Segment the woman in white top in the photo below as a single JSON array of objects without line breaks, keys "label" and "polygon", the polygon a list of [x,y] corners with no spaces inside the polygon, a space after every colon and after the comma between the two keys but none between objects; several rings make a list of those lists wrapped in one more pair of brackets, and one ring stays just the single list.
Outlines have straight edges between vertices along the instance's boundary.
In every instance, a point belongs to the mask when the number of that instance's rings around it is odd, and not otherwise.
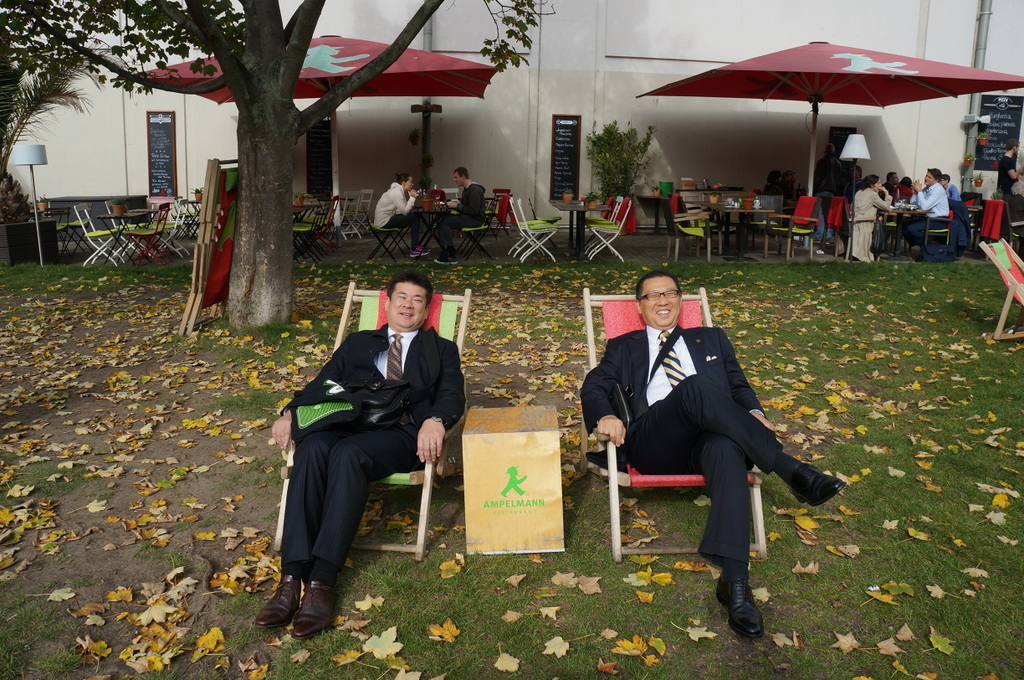
[{"label": "woman in white top", "polygon": [[413,250],[408,254],[412,257],[417,257],[429,253],[429,249],[424,248],[418,244],[420,223],[419,216],[411,212],[418,193],[414,186],[412,176],[407,173],[398,173],[395,180],[387,191],[382,194],[375,209],[374,224],[379,227],[396,228],[410,228]]},{"label": "woman in white top", "polygon": [[[854,218],[852,238],[852,254],[858,261],[873,262],[875,258],[870,249],[871,237],[878,211],[891,209],[891,198],[878,176],[873,174],[863,178],[863,188],[856,193],[854,204]],[[880,198],[879,192],[886,198]]]}]

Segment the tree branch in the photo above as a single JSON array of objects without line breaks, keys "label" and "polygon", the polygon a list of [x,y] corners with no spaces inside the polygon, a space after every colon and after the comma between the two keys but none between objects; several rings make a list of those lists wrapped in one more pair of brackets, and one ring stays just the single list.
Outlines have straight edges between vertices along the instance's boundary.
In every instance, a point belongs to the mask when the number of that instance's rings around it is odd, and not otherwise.
[{"label": "tree branch", "polygon": [[343,79],[312,104],[300,113],[300,129],[304,131],[336,109],[355,92],[367,84],[387,69],[408,47],[429,19],[445,0],[425,0],[420,7],[391,44],[371,61]]}]

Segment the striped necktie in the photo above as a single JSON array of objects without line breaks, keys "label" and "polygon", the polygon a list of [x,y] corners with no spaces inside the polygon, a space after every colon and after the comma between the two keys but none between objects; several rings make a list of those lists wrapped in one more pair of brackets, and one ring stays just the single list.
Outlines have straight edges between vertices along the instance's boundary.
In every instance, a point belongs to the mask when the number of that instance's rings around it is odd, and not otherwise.
[{"label": "striped necktie", "polygon": [[[670,349],[664,357],[662,365],[671,386],[674,387],[684,380],[686,377],[679,359],[674,349]],[[671,332],[666,330],[661,332],[660,337],[659,353],[661,352]]]},{"label": "striped necktie", "polygon": [[393,335],[393,340],[390,346],[387,359],[386,374],[386,378],[390,380],[399,380],[403,379],[402,359],[402,335],[398,333]]}]

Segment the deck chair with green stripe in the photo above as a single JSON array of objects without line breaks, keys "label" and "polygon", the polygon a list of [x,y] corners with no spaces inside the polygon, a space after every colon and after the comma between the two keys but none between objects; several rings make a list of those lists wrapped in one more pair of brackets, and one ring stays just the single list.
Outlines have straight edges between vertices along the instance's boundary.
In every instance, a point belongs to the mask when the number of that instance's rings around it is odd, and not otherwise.
[{"label": "deck chair with green stripe", "polygon": [[[423,469],[392,475],[375,483],[411,486],[418,485],[422,487],[416,543],[371,543],[355,541],[352,548],[371,549],[412,553],[418,562],[425,554],[426,531],[429,525],[429,514],[432,491],[432,479],[435,474],[442,477],[457,473],[460,459],[450,440],[454,438],[457,444],[461,421],[446,432],[444,449],[437,463],[426,463]],[[461,354],[463,350],[471,298],[471,289],[466,289],[462,295],[433,295],[424,328],[434,328],[439,335],[456,343]],[[340,347],[348,331],[355,305],[359,305],[357,330],[371,330],[379,328],[387,321],[382,298],[386,296],[385,291],[357,290],[355,282],[349,282],[333,349]],[[282,451],[286,464],[281,470],[283,485],[274,548],[280,549],[284,524],[287,493],[295,450],[294,443],[286,450]]]},{"label": "deck chair with green stripe", "polygon": [[[984,337],[996,340],[1024,338],[1024,262],[1004,238],[994,243],[978,243],[981,248],[998,269],[1003,281],[1007,288],[1007,293],[995,331],[991,334],[983,334]],[[1014,326],[1006,329],[1006,320],[1014,300],[1022,307]]]}]

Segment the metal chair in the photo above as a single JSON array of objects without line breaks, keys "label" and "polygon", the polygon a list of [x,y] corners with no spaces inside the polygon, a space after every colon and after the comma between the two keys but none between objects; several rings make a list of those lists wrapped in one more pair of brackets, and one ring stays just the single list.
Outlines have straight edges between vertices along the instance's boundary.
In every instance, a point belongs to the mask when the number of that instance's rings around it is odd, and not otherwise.
[{"label": "metal chair", "polygon": [[557,233],[559,227],[545,220],[527,220],[522,205],[522,199],[515,199],[514,203],[510,198],[509,202],[512,208],[512,221],[518,230],[520,239],[509,249],[509,254],[523,262],[534,252],[540,251],[550,257],[553,262],[558,261],[545,244]]}]

